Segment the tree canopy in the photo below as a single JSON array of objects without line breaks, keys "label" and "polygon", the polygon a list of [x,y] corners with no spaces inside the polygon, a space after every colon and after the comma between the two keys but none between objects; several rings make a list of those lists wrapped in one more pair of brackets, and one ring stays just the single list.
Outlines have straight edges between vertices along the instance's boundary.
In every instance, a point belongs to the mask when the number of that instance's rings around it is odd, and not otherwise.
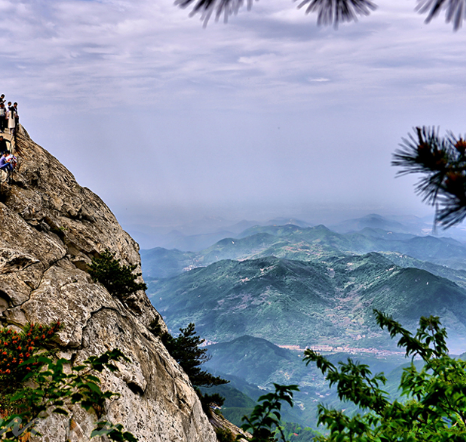
[{"label": "tree canopy", "polygon": [[[297,8],[305,8],[306,14],[311,13],[317,13],[317,24],[332,24],[337,27],[339,23],[356,21],[359,16],[366,16],[376,9],[377,5],[373,1],[369,0],[300,0]],[[191,15],[200,14],[205,25],[213,15],[217,21],[222,15],[225,21],[232,15],[236,13],[246,5],[249,10],[252,6],[254,0],[175,0],[175,4],[183,8],[192,7]],[[452,23],[455,30],[459,29],[466,14],[466,0],[418,0],[415,9],[420,13],[426,15],[426,22],[429,22],[444,11],[447,23]]]},{"label": "tree canopy", "polygon": [[[446,343],[446,330],[442,328],[438,317],[421,317],[416,334],[412,333],[390,317],[374,309],[379,326],[387,330],[392,338],[398,337],[398,346],[404,349],[411,362],[403,370],[399,387],[401,399],[392,399],[384,389],[386,379],[383,373],[373,375],[368,366],[351,359],[336,365],[323,356],[309,349],[304,352],[306,364],[315,363],[331,386],[335,386],[340,400],[357,405],[360,412],[349,414],[342,410],[331,409],[321,404],[318,409],[318,423],[327,427],[328,433],[317,438],[321,442],[375,442],[466,441],[466,361],[450,356]],[[281,403],[293,404],[293,392],[297,390],[297,386],[276,386],[276,392],[258,399],[265,402],[256,406],[250,417],[245,417],[245,427],[252,433],[254,442],[288,442],[289,438],[281,430],[280,415]],[[422,364],[415,365],[414,360],[421,360]]]},{"label": "tree canopy", "polygon": [[180,328],[180,333],[176,338],[167,333],[162,334],[162,341],[171,355],[181,366],[188,376],[195,387],[209,387],[228,383],[228,381],[212,375],[199,367],[210,359],[207,353],[207,348],[201,348],[202,344],[206,341],[196,334],[194,323],[190,323],[186,328]]}]

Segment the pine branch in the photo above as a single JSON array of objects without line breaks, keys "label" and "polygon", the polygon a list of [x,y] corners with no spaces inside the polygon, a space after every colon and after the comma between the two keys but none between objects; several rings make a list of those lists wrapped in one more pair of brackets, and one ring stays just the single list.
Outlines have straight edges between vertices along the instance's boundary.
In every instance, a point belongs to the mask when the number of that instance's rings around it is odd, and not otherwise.
[{"label": "pine branch", "polygon": [[336,28],[339,23],[346,22],[357,21],[357,16],[365,16],[369,15],[371,11],[375,10],[377,6],[372,2],[368,0],[304,0],[297,6],[300,8],[307,5],[306,14],[317,11],[318,17],[317,21],[320,26],[322,24],[326,25],[333,24]]},{"label": "pine branch", "polygon": [[457,30],[461,27],[463,19],[466,17],[466,0],[418,0],[418,4],[416,8],[420,13],[427,13],[426,23],[428,23],[434,18],[439,15],[442,10],[445,10],[446,20],[447,23],[453,22],[454,29]]},{"label": "pine branch", "polygon": [[[337,27],[339,23],[353,21],[357,21],[358,16],[367,16],[378,6],[370,0],[303,0],[299,3],[298,8],[306,7],[305,13],[317,13],[317,20],[318,24],[331,25]],[[246,5],[248,9],[252,8],[253,0],[175,0],[175,5],[183,8],[192,7],[191,16],[199,13],[205,27],[213,14],[217,20],[223,15],[225,23],[230,15],[236,14],[240,9]],[[426,22],[428,23],[443,11],[445,11],[446,23],[453,23],[454,30],[458,30],[461,26],[463,21],[466,16],[466,0],[417,0],[416,10],[422,14],[427,14]]]},{"label": "pine branch", "polygon": [[445,137],[440,137],[437,129],[430,127],[417,127],[415,131],[416,136],[409,134],[407,138],[402,138],[401,149],[396,150],[392,165],[403,168],[397,175],[403,175],[415,173],[419,173],[423,175],[416,187],[416,191],[428,205],[439,205],[435,218],[436,222],[447,228],[459,223],[466,218],[466,142],[460,137],[455,137],[451,132]]}]

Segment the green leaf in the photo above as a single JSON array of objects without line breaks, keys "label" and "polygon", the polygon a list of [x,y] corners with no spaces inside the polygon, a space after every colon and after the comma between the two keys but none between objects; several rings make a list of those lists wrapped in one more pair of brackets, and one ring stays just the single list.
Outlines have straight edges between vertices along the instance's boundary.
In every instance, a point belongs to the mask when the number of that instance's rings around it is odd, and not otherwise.
[{"label": "green leaf", "polygon": [[96,393],[101,393],[101,390],[99,386],[92,382],[87,382],[89,383],[83,384],[91,390]]}]

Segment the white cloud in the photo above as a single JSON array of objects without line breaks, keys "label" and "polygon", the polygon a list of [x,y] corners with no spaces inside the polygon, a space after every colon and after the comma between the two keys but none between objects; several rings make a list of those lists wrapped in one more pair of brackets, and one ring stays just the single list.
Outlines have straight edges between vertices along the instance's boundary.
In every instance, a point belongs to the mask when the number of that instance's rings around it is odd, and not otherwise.
[{"label": "white cloud", "polygon": [[[139,101],[168,100],[174,104],[188,95],[193,95],[192,82],[205,86],[199,92],[203,94],[210,84],[235,89],[256,99],[258,95],[257,82],[289,97],[307,80],[336,78],[335,91],[349,97],[362,90],[377,93],[389,83],[403,91],[403,84],[442,83],[446,65],[460,67],[458,75],[450,75],[449,83],[461,85],[466,61],[458,55],[466,42],[463,34],[454,34],[443,23],[430,25],[427,30],[422,23],[422,18],[411,12],[411,5],[401,10],[401,1],[394,2],[390,10],[386,5],[359,23],[341,26],[340,31],[315,27],[315,16],[307,16],[290,2],[261,0],[250,12],[243,11],[226,25],[212,23],[204,30],[198,20],[188,18],[188,11],[175,8],[171,4],[149,0],[123,1],[25,1],[20,3],[2,0],[0,8],[8,12],[9,20],[3,24],[7,41],[1,49],[2,57],[14,72],[16,82],[26,95],[41,94],[35,84],[45,84],[47,95],[39,98],[48,101],[52,90],[57,101],[64,103],[78,96],[83,106],[124,104],[121,99],[130,95]],[[313,94],[314,90],[303,88],[298,96]],[[268,88],[264,88],[264,100],[270,102]]]}]

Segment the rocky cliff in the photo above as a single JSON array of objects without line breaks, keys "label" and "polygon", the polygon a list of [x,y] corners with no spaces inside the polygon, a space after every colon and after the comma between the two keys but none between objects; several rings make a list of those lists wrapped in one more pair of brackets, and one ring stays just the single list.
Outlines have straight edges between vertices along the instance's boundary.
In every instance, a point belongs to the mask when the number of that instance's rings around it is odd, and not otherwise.
[{"label": "rocky cliff", "polygon": [[[9,183],[2,183],[0,187],[0,317],[3,325],[21,326],[28,322],[48,323],[59,319],[64,325],[57,344],[63,356],[79,361],[112,348],[120,348],[131,362],[119,364],[120,371],[114,374],[106,373],[103,379],[105,387],[120,393],[121,397],[109,404],[105,414],[114,422],[120,422],[141,441],[192,442],[213,442],[217,439],[185,374],[167,352],[160,340],[152,335],[146,327],[159,316],[142,290],[129,298],[125,304],[112,297],[102,285],[94,283],[85,269],[95,255],[108,248],[124,264],[136,264],[140,270],[139,246],[121,227],[112,213],[99,197],[86,188],[81,187],[70,172],[55,158],[31,140],[25,129],[20,127],[17,139],[20,161]],[[44,441],[87,441],[93,426],[93,416],[76,409],[71,430],[68,421],[52,415],[41,426]]]}]

